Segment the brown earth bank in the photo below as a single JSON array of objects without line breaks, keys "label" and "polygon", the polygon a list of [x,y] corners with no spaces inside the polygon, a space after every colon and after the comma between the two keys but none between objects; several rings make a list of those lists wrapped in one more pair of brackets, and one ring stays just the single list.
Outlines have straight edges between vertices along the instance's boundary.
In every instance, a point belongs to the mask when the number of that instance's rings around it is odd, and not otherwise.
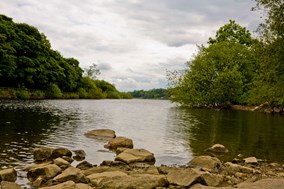
[{"label": "brown earth bank", "polygon": [[[180,166],[174,165],[167,165],[155,166],[155,159],[154,154],[145,149],[133,148],[133,143],[131,139],[123,137],[116,137],[114,131],[102,129],[87,133],[87,137],[99,137],[101,142],[104,136],[107,143],[105,147],[111,149],[117,155],[113,161],[104,161],[99,165],[94,165],[90,162],[85,161],[86,153],[82,150],[72,150],[65,148],[56,148],[46,147],[36,148],[33,150],[34,158],[34,163],[25,169],[29,182],[25,187],[38,189],[90,189],[94,188],[101,189],[167,189],[165,188],[180,189],[190,188],[197,189],[210,189],[219,188],[230,189],[234,188],[247,189],[284,189],[284,168],[282,164],[261,161],[254,157],[236,158],[229,162],[221,162],[217,156],[228,153],[229,149],[220,144],[216,144],[205,150],[213,155],[211,156],[202,156],[194,157],[188,164]],[[15,183],[17,179],[17,173],[14,168],[0,170],[1,189],[19,189],[22,187]],[[92,136],[89,133],[96,133]],[[98,143],[98,140],[93,141]]]}]

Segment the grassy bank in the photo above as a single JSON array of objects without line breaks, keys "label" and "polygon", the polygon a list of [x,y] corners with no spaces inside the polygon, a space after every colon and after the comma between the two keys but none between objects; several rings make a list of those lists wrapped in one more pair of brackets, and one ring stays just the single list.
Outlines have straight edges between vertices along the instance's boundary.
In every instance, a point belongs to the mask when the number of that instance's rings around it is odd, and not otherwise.
[{"label": "grassy bank", "polygon": [[99,89],[95,89],[87,91],[81,88],[79,89],[75,92],[63,92],[58,88],[52,88],[48,90],[35,90],[23,88],[0,88],[0,99],[132,99],[132,98],[131,94],[122,92],[107,91],[103,92]]}]

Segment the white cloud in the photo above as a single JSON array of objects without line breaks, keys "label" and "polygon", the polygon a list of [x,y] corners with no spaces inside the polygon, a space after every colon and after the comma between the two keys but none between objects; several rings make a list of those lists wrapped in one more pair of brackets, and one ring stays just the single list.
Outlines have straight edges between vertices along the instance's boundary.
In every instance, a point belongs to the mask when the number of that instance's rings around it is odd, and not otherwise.
[{"label": "white cloud", "polygon": [[100,77],[115,84],[119,90],[148,89],[162,87],[166,87],[166,70],[182,69],[186,61],[190,59],[196,48],[195,44],[206,43],[208,37],[214,35],[216,30],[230,19],[234,19],[239,23],[254,30],[259,22],[259,16],[250,10],[254,5],[254,1],[220,0],[198,0],[193,1],[183,0],[98,0],[85,0],[81,1],[73,0],[66,1],[60,0],[39,1],[35,0],[0,0],[0,13],[13,18],[15,22],[24,22],[34,26],[44,33],[51,42],[53,48],[66,57],[73,57],[79,60],[83,69],[94,63],[98,65],[102,73]]}]

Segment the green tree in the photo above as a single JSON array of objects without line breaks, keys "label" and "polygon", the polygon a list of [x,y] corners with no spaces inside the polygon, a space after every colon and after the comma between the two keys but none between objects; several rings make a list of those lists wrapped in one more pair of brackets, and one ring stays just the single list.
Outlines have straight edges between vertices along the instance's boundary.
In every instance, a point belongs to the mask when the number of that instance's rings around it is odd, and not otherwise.
[{"label": "green tree", "polygon": [[[94,80],[100,72],[96,64],[91,65],[86,71],[86,77],[82,77],[83,71],[79,66],[79,61],[73,58],[64,58],[59,52],[52,49],[50,43],[45,35],[39,32],[37,28],[24,23],[14,23],[12,19],[4,15],[0,15],[0,87],[19,88],[20,86],[19,93],[23,99],[28,89],[32,89],[47,90],[47,97],[52,98],[106,98],[121,98],[122,96],[115,86],[105,81]],[[26,90],[21,90],[23,88]]]},{"label": "green tree", "polygon": [[51,49],[51,46],[45,35],[41,33],[34,27],[24,23],[14,23],[11,18],[9,18],[3,15],[0,15],[0,86],[13,87],[23,86],[28,88],[39,89],[47,89],[52,82],[58,85],[62,91],[76,91],[78,83],[82,78],[83,71],[79,66],[79,62],[72,58],[65,58],[58,52]]},{"label": "green tree", "polygon": [[[192,61],[188,63],[188,68],[182,77],[178,77],[174,87],[170,89],[171,97],[172,100],[185,105],[196,106],[226,106],[232,103],[246,103],[247,94],[251,86],[251,83],[255,75],[254,71],[256,64],[254,52],[251,47],[255,41],[251,38],[246,38],[250,36],[249,31],[235,23],[234,21],[230,21],[230,23],[225,25],[218,30],[215,39],[210,38],[208,47],[201,46],[197,55]],[[244,41],[235,39],[246,39]],[[241,34],[241,37],[235,34]],[[223,28],[231,28],[228,30]],[[229,37],[231,33],[233,36]]]},{"label": "green tree", "polygon": [[257,5],[253,10],[263,10],[266,17],[265,18],[264,23],[261,24],[258,29],[260,36],[261,43],[258,47],[257,51],[258,57],[258,61],[260,65],[258,71],[259,74],[255,82],[255,86],[251,93],[251,103],[258,104],[267,102],[274,106],[284,105],[284,88],[283,90],[284,82],[284,17],[284,0],[256,0]]},{"label": "green tree", "polygon": [[227,41],[234,42],[248,46],[252,46],[255,42],[255,41],[252,37],[250,32],[244,27],[243,27],[238,24],[233,20],[229,20],[229,23],[221,27],[220,28],[216,33],[215,38],[209,38],[208,44],[213,45],[211,44]]}]

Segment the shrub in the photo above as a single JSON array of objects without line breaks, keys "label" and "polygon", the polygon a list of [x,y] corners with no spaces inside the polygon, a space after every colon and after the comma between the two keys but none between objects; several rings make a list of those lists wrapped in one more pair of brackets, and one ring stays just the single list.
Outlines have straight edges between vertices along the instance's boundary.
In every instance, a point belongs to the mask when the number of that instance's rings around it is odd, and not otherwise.
[{"label": "shrub", "polygon": [[45,92],[40,90],[35,90],[37,91],[32,92],[31,97],[35,99],[41,99],[45,98]]},{"label": "shrub", "polygon": [[30,96],[30,94],[26,88],[20,88],[20,89],[16,91],[16,95],[18,99],[28,99]]},{"label": "shrub", "polygon": [[132,99],[133,98],[131,94],[126,92],[120,92],[120,97],[123,99]]},{"label": "shrub", "polygon": [[12,89],[1,89],[0,92],[0,99],[15,99],[16,97],[16,91]]},{"label": "shrub", "polygon": [[77,92],[79,96],[79,98],[83,99],[87,98],[88,94],[84,88],[79,88]]},{"label": "shrub", "polygon": [[79,99],[79,95],[76,93],[64,93],[64,98],[69,99]]},{"label": "shrub", "polygon": [[92,88],[94,89],[90,89],[88,93],[88,98],[95,99],[102,99],[106,98],[106,94],[101,91],[103,90],[96,88]]},{"label": "shrub", "polygon": [[59,87],[55,84],[50,84],[48,91],[46,92],[47,96],[47,97],[52,98],[61,98],[63,95]]},{"label": "shrub", "polygon": [[107,97],[105,98],[112,99],[120,99],[121,98],[119,92],[115,91],[106,91]]}]

